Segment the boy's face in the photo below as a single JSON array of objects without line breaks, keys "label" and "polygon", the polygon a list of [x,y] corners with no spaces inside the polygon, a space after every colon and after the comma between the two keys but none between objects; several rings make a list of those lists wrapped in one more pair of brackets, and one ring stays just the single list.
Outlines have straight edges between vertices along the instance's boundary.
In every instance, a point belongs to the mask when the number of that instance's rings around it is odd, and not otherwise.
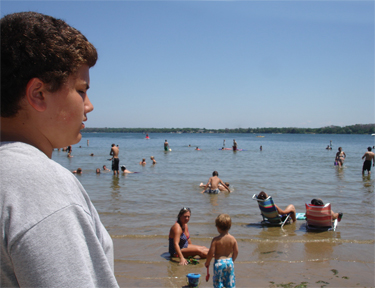
[{"label": "boy's face", "polygon": [[87,120],[86,114],[92,111],[93,107],[87,95],[87,91],[90,83],[89,68],[87,65],[82,65],[78,70],[76,74],[69,76],[67,83],[59,91],[52,93],[45,92],[48,97],[49,111],[50,119],[47,132],[47,136],[53,147],[54,148],[62,147],[80,142],[82,136],[80,130],[85,127],[83,122]]}]

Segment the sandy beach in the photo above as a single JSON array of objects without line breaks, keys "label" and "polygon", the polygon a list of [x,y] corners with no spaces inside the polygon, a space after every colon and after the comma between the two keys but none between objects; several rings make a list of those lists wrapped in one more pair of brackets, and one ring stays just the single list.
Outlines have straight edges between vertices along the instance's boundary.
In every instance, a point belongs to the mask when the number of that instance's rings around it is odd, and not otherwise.
[{"label": "sandy beach", "polygon": [[[299,242],[267,241],[269,242],[244,241],[238,240],[240,254],[235,263],[236,287],[374,287],[374,264],[365,260],[352,261],[353,254],[357,258],[368,259],[368,252],[374,256],[374,243],[337,243],[333,249],[331,243],[319,242],[307,243]],[[205,281],[206,272],[203,259],[196,265],[180,266],[176,263],[164,258],[169,256],[166,245],[166,239],[152,237],[132,239],[114,237],[115,251],[123,251],[115,254],[115,274],[120,287],[186,287],[186,274],[191,273],[201,274],[201,283],[199,287],[212,287],[212,263],[210,269],[211,276],[209,282]],[[149,258],[140,257],[136,252],[129,255],[129,251],[139,251],[140,247],[144,250],[142,254],[149,253]],[[210,245],[210,240],[193,242],[201,245]]]}]

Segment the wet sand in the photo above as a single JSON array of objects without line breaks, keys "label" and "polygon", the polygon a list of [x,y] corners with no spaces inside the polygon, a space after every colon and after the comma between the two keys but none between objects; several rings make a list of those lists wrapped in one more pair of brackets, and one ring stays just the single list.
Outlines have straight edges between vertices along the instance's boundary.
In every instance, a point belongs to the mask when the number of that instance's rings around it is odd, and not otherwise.
[{"label": "wet sand", "polygon": [[[298,287],[374,287],[374,245],[373,241],[354,243],[343,241],[335,243],[324,241],[310,241],[296,240],[291,242],[285,238],[273,241],[245,240],[238,239],[239,249],[239,255],[235,263],[236,283],[238,287],[295,287],[302,284],[306,285]],[[200,287],[212,287],[212,278],[213,270],[211,262],[210,272],[211,276],[209,282],[205,282],[206,270],[204,264],[205,260],[200,260],[198,265],[179,266],[177,262],[169,259],[167,243],[167,237],[148,237],[133,238],[113,236],[115,251],[115,274],[120,287],[186,287],[186,273],[201,273],[201,282]],[[193,239],[194,244],[209,246],[210,239]]]}]

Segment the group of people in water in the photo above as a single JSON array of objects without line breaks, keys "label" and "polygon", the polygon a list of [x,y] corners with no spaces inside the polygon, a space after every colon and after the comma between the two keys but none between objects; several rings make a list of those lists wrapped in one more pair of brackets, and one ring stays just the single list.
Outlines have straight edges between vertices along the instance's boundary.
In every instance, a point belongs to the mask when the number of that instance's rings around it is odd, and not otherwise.
[{"label": "group of people in water", "polygon": [[[214,175],[210,178],[209,182],[205,186],[202,182],[199,187],[204,187],[204,190],[200,193],[218,193],[221,191],[226,191],[231,192],[228,187],[230,186],[228,182],[223,183],[217,176],[219,175]],[[363,164],[362,171],[363,176],[367,170],[369,176],[371,173],[371,166],[375,166],[375,155],[372,151],[371,146],[367,148],[368,151],[361,158],[365,160]],[[112,170],[114,175],[119,175],[120,166],[119,163],[119,145],[112,144],[110,152],[111,157],[113,158],[107,159],[112,161]],[[346,153],[342,149],[342,147],[338,147],[338,151],[335,156],[334,164],[339,167],[342,167],[346,158]],[[72,151],[72,145],[65,147],[62,150],[68,153],[67,157],[74,157],[71,155]],[[164,145],[164,151],[171,151],[169,144],[167,140],[165,140]],[[135,173],[125,169],[127,168],[122,164],[121,169],[124,174],[131,173]],[[233,151],[237,151],[237,143],[234,138],[232,147]],[[157,163],[154,156],[150,156],[150,161],[151,159],[153,166]],[[146,159],[144,158],[138,163],[143,166],[146,165]],[[82,174],[82,169],[78,168],[77,170],[73,171],[73,173],[78,174]],[[330,145],[327,145],[326,149],[332,150],[332,141],[330,141]],[[100,174],[100,168],[97,168],[95,173]],[[223,149],[225,149],[225,138],[223,144]],[[104,169],[105,164],[103,167],[104,172],[110,169]],[[92,152],[89,156],[95,156]],[[200,150],[197,146],[195,150]],[[89,145],[88,139],[86,144]],[[260,148],[262,151],[262,146]],[[191,146],[189,143],[189,147]]]},{"label": "group of people in water", "polygon": [[[114,175],[118,175],[120,174],[119,170],[121,169],[121,173],[123,174],[138,173],[127,170],[125,165],[120,166],[119,151],[119,145],[112,144],[111,147],[110,154],[112,157],[108,160],[112,161],[112,170]],[[74,157],[70,155],[72,150],[71,146],[67,147],[62,150],[68,152],[68,157]],[[81,168],[77,168],[77,170],[72,171],[72,173],[77,174],[82,174],[82,170]],[[150,156],[150,160],[152,161],[152,165],[154,165],[157,163],[154,156]],[[146,159],[144,158],[138,163],[143,166],[146,165]],[[106,172],[112,171],[105,166],[107,165],[103,165],[103,172],[108,171]],[[100,174],[101,173],[101,169],[100,168],[96,168],[96,174]],[[91,152],[90,156],[94,156],[93,152],[92,154]]]},{"label": "group of people in water", "polygon": [[[367,150],[363,156],[362,157],[362,161],[363,159],[365,160],[362,167],[362,174],[364,175],[366,170],[370,176],[371,172],[371,166],[375,167],[375,155],[373,151],[372,153],[372,147],[368,146]],[[335,160],[334,164],[338,166],[338,167],[342,167],[346,158],[346,154],[342,149],[342,147],[338,147],[338,152],[336,153]],[[327,149],[331,146],[328,145],[326,149]]]}]

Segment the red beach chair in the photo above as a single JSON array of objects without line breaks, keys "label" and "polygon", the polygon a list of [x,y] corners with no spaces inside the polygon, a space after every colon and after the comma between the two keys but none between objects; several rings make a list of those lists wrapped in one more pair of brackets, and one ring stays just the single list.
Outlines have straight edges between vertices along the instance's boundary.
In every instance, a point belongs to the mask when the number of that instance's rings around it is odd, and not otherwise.
[{"label": "red beach chair", "polygon": [[323,206],[317,206],[310,204],[306,204],[305,202],[306,210],[306,227],[308,231],[335,231],[338,223],[337,219],[333,220],[332,221],[331,209],[331,205],[332,204],[328,203]]}]

